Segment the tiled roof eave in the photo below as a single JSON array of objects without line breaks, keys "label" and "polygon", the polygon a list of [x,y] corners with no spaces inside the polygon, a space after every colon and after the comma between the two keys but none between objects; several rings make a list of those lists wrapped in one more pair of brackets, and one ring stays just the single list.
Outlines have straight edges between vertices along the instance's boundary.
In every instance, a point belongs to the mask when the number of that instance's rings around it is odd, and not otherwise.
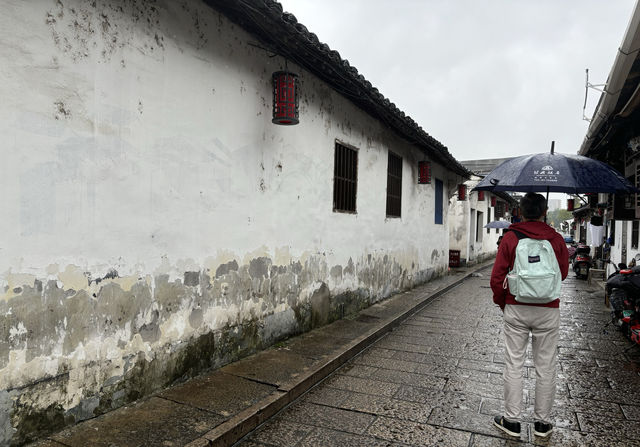
[{"label": "tiled roof eave", "polygon": [[427,133],[413,120],[386,98],[347,61],[342,59],[337,51],[331,49],[323,43],[291,14],[283,12],[281,5],[273,0],[204,0],[211,6],[258,38],[270,50],[307,69],[366,112],[384,123],[403,138],[419,147],[432,159],[464,178],[469,178],[473,174],[458,162],[441,143]]}]

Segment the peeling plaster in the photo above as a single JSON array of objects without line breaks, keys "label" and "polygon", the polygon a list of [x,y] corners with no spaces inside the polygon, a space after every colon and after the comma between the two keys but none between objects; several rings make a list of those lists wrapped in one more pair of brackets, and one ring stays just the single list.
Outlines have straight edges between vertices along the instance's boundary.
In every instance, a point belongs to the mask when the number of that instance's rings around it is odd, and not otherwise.
[{"label": "peeling plaster", "polygon": [[[357,148],[368,173],[386,172],[387,151],[392,148],[415,158],[417,151],[304,70],[299,71],[305,87],[309,143],[300,144],[269,123],[268,112],[255,117],[257,133],[229,118],[229,109],[211,107],[211,91],[217,104],[234,104],[234,111],[263,110],[271,92],[269,73],[277,69],[277,62],[244,43],[252,38],[202,3],[117,0],[108,4],[63,0],[56,2],[16,2],[16,11],[6,21],[33,25],[0,29],[0,38],[25,41],[16,47],[0,48],[0,57],[14,75],[0,90],[9,101],[0,107],[0,129],[7,137],[0,180],[7,213],[0,226],[7,239],[0,251],[0,443],[20,443],[34,436],[111,410],[209,368],[218,367],[290,336],[349,315],[388,296],[446,273],[444,230],[424,223],[432,210],[409,203],[401,221],[384,221],[376,207],[363,207],[356,216],[331,213],[331,148],[337,136]],[[384,185],[376,174],[362,177],[357,200],[372,204],[384,196]],[[405,168],[403,191],[411,191],[415,173]],[[37,81],[40,86],[36,96],[27,86]],[[23,91],[18,99],[7,91]],[[262,178],[266,190],[256,191]]]},{"label": "peeling plaster", "polygon": [[81,290],[87,287],[89,282],[86,274],[84,270],[77,266],[71,265],[67,265],[63,272],[58,273],[57,277],[62,283],[62,287],[67,288],[65,289]]}]

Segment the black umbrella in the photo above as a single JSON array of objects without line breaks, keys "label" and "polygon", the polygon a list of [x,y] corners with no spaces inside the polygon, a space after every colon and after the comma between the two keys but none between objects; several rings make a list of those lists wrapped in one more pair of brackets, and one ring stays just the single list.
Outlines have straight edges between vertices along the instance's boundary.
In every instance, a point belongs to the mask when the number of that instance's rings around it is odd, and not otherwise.
[{"label": "black umbrella", "polygon": [[474,190],[532,192],[563,192],[572,194],[587,193],[631,193],[639,191],[618,172],[608,165],[597,160],[578,155],[554,153],[552,145],[551,152],[517,157],[508,160],[499,165],[486,175],[484,179],[475,186]]}]

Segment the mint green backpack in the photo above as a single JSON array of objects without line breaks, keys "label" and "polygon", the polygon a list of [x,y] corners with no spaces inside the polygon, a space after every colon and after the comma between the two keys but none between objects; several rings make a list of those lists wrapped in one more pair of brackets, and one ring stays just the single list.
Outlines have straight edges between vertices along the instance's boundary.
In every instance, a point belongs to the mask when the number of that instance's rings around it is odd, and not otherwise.
[{"label": "mint green backpack", "polygon": [[561,273],[555,253],[549,241],[530,238],[516,230],[512,230],[519,239],[513,268],[506,277],[504,287],[508,284],[511,294],[515,296],[516,301],[524,303],[543,304],[553,301],[560,296],[561,284]]}]

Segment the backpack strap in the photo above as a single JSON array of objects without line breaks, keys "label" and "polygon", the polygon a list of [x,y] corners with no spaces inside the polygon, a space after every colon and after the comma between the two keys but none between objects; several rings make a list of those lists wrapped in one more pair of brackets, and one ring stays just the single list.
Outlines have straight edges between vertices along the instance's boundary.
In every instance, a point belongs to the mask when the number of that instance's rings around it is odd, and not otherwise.
[{"label": "backpack strap", "polygon": [[527,235],[517,230],[508,230],[514,233],[518,239],[519,240],[526,238],[530,238]]},{"label": "backpack strap", "polygon": [[[517,230],[513,229],[508,229],[507,232],[511,232],[515,234],[518,240],[519,241],[525,238],[529,238],[527,235]],[[507,275],[506,275],[503,282],[503,289],[507,289],[508,283],[508,279]],[[514,264],[510,265],[510,268],[513,269],[513,265]],[[515,261],[515,257],[514,255],[514,259]]]}]

